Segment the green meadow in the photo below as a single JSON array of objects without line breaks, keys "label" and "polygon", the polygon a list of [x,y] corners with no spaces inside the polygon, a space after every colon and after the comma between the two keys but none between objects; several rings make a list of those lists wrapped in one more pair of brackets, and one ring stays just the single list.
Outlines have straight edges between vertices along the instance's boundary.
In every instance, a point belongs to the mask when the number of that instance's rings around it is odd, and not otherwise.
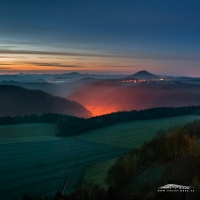
[{"label": "green meadow", "polygon": [[[177,117],[133,122],[116,124],[111,126],[88,132],[79,136],[62,138],[55,136],[57,129],[55,124],[34,124],[8,125],[0,126],[0,161],[1,165],[0,174],[1,178],[0,183],[0,199],[13,199],[16,197],[20,199],[26,192],[32,195],[44,194],[52,195],[58,190],[62,191],[67,179],[69,183],[67,188],[63,192],[67,193],[71,192],[84,177],[84,181],[89,181],[104,186],[106,186],[104,181],[108,170],[114,163],[117,157],[127,152],[127,150],[133,147],[138,147],[142,144],[144,140],[150,140],[159,129],[167,129],[176,125],[181,125],[196,119],[200,119],[200,116],[183,116]],[[138,183],[140,182],[140,175],[135,181]]]},{"label": "green meadow", "polygon": [[[92,131],[91,131],[79,136],[79,138],[87,140],[123,147],[130,148],[136,147],[140,147],[145,140],[147,141],[151,139],[155,134],[158,130],[163,129],[167,130],[169,128],[174,126],[181,125],[191,122],[196,119],[200,119],[200,116],[195,116],[192,115],[188,116],[184,116],[168,118],[139,121],[117,124],[107,127]],[[88,168],[87,169],[83,180],[91,182],[104,186],[105,186],[105,181],[106,175],[109,169],[114,163],[116,159],[112,159],[102,163],[97,164]]]},{"label": "green meadow", "polygon": [[57,131],[57,125],[54,123],[33,123],[29,124],[25,124],[9,125],[1,125],[0,128],[0,144],[18,143],[25,142],[51,140],[56,140],[55,135]]},{"label": "green meadow", "polygon": [[163,129],[167,130],[168,128],[179,125],[182,125],[192,121],[196,119],[200,119],[200,116],[188,115],[190,116],[184,116],[167,118],[157,119],[147,120],[143,120],[117,124],[102,128],[95,130],[93,130],[79,136],[78,137],[78,138],[92,141],[97,142],[114,145],[127,148],[138,147],[142,144],[144,140],[148,141],[149,140],[153,137],[158,130]]},{"label": "green meadow", "polygon": [[[56,130],[56,124],[26,124],[22,125],[16,125],[0,126],[0,161],[1,165],[0,172],[0,199],[21,199],[26,192],[30,195],[54,195],[59,190],[64,193],[69,194],[83,178],[86,167],[91,166],[103,161],[105,161],[122,155],[126,149],[120,147],[83,140],[73,137],[60,138],[55,136]],[[66,182],[68,182],[68,187],[64,187]]]},{"label": "green meadow", "polygon": [[56,124],[54,123],[34,123],[32,124],[26,124],[8,125],[1,125],[0,128],[0,138],[5,138],[22,137],[39,136],[54,136],[56,133]]}]

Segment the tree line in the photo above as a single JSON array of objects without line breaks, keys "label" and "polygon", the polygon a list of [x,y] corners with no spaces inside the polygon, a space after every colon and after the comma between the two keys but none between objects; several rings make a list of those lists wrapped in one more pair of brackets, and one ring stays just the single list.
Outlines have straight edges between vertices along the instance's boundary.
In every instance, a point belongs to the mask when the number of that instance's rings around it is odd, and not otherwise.
[{"label": "tree line", "polygon": [[11,116],[0,117],[0,125],[22,124],[31,123],[58,123],[58,134],[63,136],[74,135],[82,133],[91,130],[111,125],[116,123],[132,121],[137,120],[144,120],[160,118],[178,116],[192,114],[200,115],[200,106],[188,106],[186,107],[170,107],[154,108],[143,110],[138,111],[134,110],[129,112],[128,111],[120,112],[113,113],[100,116],[94,117],[88,119],[75,117],[76,116],[72,116],[61,114],[51,113],[40,115],[35,114],[20,116],[11,117]]},{"label": "tree line", "polygon": [[79,118],[71,116],[59,114],[47,113],[49,114],[38,115],[34,114],[22,116],[18,116],[12,117],[8,116],[4,117],[0,117],[0,125],[7,125],[18,124],[35,123],[58,123],[59,120],[63,120],[74,121],[79,120]]},{"label": "tree line", "polygon": [[200,110],[200,106],[189,106],[185,107],[168,107],[154,108],[143,110],[138,111],[134,110],[129,112],[123,111],[125,112],[120,112],[94,117],[87,119],[82,119],[71,121],[67,120],[69,119],[64,119],[60,118],[58,122],[58,135],[65,136],[70,136],[79,134],[92,130],[100,128],[111,125],[116,123],[133,121],[136,120],[145,120],[161,118],[178,116],[192,114],[196,113]]}]

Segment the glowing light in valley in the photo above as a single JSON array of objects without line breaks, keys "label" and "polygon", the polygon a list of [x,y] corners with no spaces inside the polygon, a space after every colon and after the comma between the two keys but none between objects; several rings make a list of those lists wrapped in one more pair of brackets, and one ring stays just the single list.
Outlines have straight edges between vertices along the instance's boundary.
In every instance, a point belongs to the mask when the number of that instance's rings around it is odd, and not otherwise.
[{"label": "glowing light in valley", "polygon": [[90,104],[86,105],[84,105],[85,108],[92,112],[94,116],[98,116],[111,113],[116,112],[119,110],[117,109],[113,107],[113,108],[105,106],[98,105],[92,104],[88,105]]}]

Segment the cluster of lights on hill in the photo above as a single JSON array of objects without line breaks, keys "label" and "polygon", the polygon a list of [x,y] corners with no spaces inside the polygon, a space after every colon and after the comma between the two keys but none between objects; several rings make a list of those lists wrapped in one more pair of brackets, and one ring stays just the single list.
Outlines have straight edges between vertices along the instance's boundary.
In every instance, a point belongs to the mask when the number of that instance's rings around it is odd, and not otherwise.
[{"label": "cluster of lights on hill", "polygon": [[[125,79],[116,81],[116,83],[135,83],[136,85],[136,83],[151,82],[158,82],[171,81],[168,79],[158,78],[160,79],[137,79],[139,80],[135,79]],[[114,83],[112,82],[114,81],[108,81],[104,82],[104,84]]]},{"label": "cluster of lights on hill", "polygon": [[144,80],[146,79],[140,80],[134,80],[130,79],[128,80],[122,80],[121,82],[125,83],[130,82],[136,83],[141,82],[155,82],[164,81],[164,79],[158,79]]}]

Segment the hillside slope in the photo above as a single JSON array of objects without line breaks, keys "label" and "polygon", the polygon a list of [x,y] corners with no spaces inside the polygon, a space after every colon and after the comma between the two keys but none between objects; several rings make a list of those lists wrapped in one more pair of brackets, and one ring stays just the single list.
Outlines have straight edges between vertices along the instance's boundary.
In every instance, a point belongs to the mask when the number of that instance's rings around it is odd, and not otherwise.
[{"label": "hillside slope", "polygon": [[53,113],[57,113],[71,115],[79,117],[91,117],[92,113],[90,112],[77,102],[67,100],[59,97],[55,97],[47,93],[43,92],[39,90],[28,90],[21,87],[16,86],[0,85],[0,116],[10,116],[23,115],[36,114]]}]

